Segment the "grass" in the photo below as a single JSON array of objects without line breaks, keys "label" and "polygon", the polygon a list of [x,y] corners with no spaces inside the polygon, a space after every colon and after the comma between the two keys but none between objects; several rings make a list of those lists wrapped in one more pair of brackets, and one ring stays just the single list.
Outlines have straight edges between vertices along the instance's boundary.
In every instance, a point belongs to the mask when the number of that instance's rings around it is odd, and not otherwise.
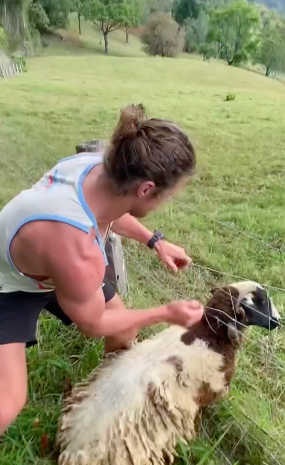
[{"label": "grass", "polygon": [[[28,61],[28,73],[0,82],[0,144],[1,148],[0,171],[0,203],[1,207],[22,189],[27,187],[60,158],[74,153],[76,143],[93,138],[108,138],[118,116],[118,108],[130,102],[144,102],[150,115],[170,118],[182,125],[195,142],[198,152],[198,172],[186,192],[144,221],[151,228],[162,227],[169,240],[179,243],[189,251],[196,264],[228,274],[248,277],[271,286],[285,288],[284,265],[284,238],[285,222],[284,211],[285,101],[284,84],[244,70],[228,67],[218,63],[205,63],[196,59],[174,59],[146,58],[140,51],[135,37],[128,46],[123,43],[123,33],[118,33],[122,41],[111,45],[113,55],[127,55],[105,57],[80,50],[68,39],[65,44],[53,43],[45,56],[35,58]],[[203,413],[199,422],[201,436],[191,447],[179,445],[178,465],[276,465],[285,463],[284,433],[285,427],[285,352],[284,330],[271,334],[253,329],[248,332],[246,346],[240,355],[237,373],[228,399]],[[63,396],[68,386],[86,376],[100,361],[102,342],[87,339],[72,329],[67,329],[53,318],[41,317],[39,345],[27,351],[30,397],[28,406],[9,430],[0,446],[0,464],[5,465],[53,465],[52,451],[57,421]],[[126,251],[131,290],[127,305],[148,307],[179,297],[205,299],[211,286],[230,283],[236,278],[197,267],[182,275],[174,276],[160,265],[153,254],[134,244],[128,244]],[[284,315],[285,292],[269,289],[276,305]],[[231,93],[237,97],[228,103],[225,97]]]}]

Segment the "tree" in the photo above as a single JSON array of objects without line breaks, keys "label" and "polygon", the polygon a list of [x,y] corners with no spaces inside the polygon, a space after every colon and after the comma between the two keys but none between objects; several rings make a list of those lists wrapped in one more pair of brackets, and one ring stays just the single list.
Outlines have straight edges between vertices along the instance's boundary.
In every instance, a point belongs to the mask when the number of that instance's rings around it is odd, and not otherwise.
[{"label": "tree", "polygon": [[247,60],[249,54],[255,46],[255,40],[260,20],[260,15],[258,9],[253,5],[248,4],[245,0],[235,0],[234,2],[222,8],[217,9],[212,12],[210,38],[218,43],[220,54],[220,58],[225,59],[229,65],[241,62]]},{"label": "tree", "polygon": [[72,9],[73,11],[77,13],[78,23],[78,31],[81,36],[82,29],[81,31],[81,19],[84,15],[88,8],[88,0],[73,0]]},{"label": "tree", "polygon": [[109,33],[121,28],[128,24],[132,23],[133,19],[133,10],[130,6],[130,1],[126,0],[90,0],[88,3],[88,8],[86,9],[85,16],[88,19],[92,20],[95,26],[98,30],[102,32],[104,38],[105,50],[106,56],[109,52],[108,37]]},{"label": "tree", "polygon": [[35,29],[41,33],[45,32],[49,25],[50,24],[49,19],[42,5],[39,1],[35,1],[30,4],[29,13],[29,17],[30,25]]},{"label": "tree", "polygon": [[206,43],[209,31],[209,16],[203,9],[197,18],[188,18],[185,23],[186,35],[186,51],[191,53],[192,52],[196,52],[200,47]]},{"label": "tree", "polygon": [[45,11],[49,19],[50,25],[59,28],[65,28],[68,24],[69,18],[69,14],[72,8],[72,0],[38,0],[41,4]]},{"label": "tree", "polygon": [[199,15],[201,10],[202,5],[200,1],[198,0],[174,0],[173,7],[173,17],[177,23],[181,25],[181,26],[185,24],[186,20],[189,18],[198,18]]},{"label": "tree", "polygon": [[125,16],[126,20],[124,26],[125,27],[126,39],[125,38],[126,43],[129,43],[129,28],[139,26],[139,23],[140,24],[144,14],[145,8],[144,0],[125,0],[125,4],[126,12]]},{"label": "tree", "polygon": [[264,65],[265,69],[265,75],[275,77],[277,72],[281,72],[285,70],[285,41],[278,29],[269,27],[261,36],[261,38],[258,49],[256,57],[256,62]]},{"label": "tree", "polygon": [[174,57],[183,50],[185,40],[184,31],[180,29],[178,25],[169,14],[162,13],[158,13],[150,16],[145,28],[144,33],[141,38],[144,50],[150,55],[154,56],[159,55],[163,57]]}]

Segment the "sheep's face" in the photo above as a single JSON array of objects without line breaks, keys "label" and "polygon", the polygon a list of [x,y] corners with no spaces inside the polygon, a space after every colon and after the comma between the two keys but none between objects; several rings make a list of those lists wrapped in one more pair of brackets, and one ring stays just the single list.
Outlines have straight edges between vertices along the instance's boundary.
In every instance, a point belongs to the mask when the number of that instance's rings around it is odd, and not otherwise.
[{"label": "sheep's face", "polygon": [[222,336],[223,332],[227,338],[234,344],[239,345],[243,339],[241,334],[245,328],[252,325],[262,327],[272,331],[280,325],[280,315],[264,289],[258,283],[248,281],[235,283],[227,287],[214,289],[212,292],[212,297],[206,307],[206,318],[218,331]]},{"label": "sheep's face", "polygon": [[237,311],[244,315],[243,320],[247,327],[252,325],[262,327],[272,331],[280,325],[280,315],[263,287],[258,284],[248,281],[237,283],[232,285],[239,293],[239,297],[237,301]]}]

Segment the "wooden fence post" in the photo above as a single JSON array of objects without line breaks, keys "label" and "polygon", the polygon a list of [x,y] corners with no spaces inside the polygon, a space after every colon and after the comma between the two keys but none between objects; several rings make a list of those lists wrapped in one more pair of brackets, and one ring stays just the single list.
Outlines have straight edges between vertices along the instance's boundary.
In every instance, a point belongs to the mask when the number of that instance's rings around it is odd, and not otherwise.
[{"label": "wooden fence post", "polygon": [[[105,240],[105,250],[109,263],[106,269],[106,278],[110,281],[114,288],[123,298],[127,296],[128,290],[128,282],[127,271],[124,258],[123,248],[121,240],[121,237],[111,231],[110,230]],[[93,140],[78,144],[76,147],[76,153],[89,152],[98,152],[103,151],[106,142],[102,140]]]}]

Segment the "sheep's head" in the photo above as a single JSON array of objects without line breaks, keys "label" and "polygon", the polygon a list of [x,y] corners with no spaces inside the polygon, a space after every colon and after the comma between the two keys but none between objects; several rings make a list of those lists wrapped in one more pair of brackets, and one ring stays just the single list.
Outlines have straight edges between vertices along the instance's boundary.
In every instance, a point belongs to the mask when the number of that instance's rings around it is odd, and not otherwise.
[{"label": "sheep's head", "polygon": [[243,339],[242,333],[245,328],[252,325],[262,327],[271,330],[276,329],[280,324],[280,315],[268,295],[265,289],[257,283],[250,281],[243,281],[231,285],[227,287],[212,289],[212,296],[206,307],[206,314],[205,318],[211,326],[212,322],[215,327],[220,329],[234,345],[240,345]]}]

